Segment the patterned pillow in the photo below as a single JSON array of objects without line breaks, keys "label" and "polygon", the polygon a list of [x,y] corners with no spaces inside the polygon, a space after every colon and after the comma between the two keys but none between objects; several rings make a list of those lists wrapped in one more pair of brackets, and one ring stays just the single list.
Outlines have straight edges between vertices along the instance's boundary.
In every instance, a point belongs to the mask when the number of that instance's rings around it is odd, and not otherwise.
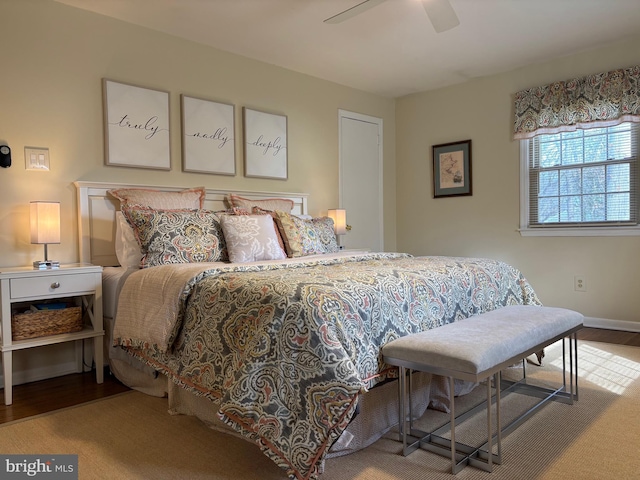
[{"label": "patterned pillow", "polygon": [[224,241],[220,224],[214,213],[206,210],[158,210],[140,207],[125,207],[123,212],[133,229],[143,254],[140,264],[141,268],[166,264],[222,261],[224,257]]},{"label": "patterned pillow", "polygon": [[339,246],[338,246],[334,228],[334,221],[329,217],[320,217],[318,218],[313,218],[309,220],[297,219],[303,223],[310,223],[315,231],[315,234],[320,246],[320,253],[335,253],[339,251]]},{"label": "patterned pillow", "polygon": [[220,220],[226,243],[229,259],[233,263],[243,263],[264,260],[274,260],[288,258],[279,244],[276,234],[273,219],[270,215],[222,215]]},{"label": "patterned pillow", "polygon": [[288,257],[297,257],[315,254],[334,253],[339,251],[333,225],[333,220],[328,217],[314,218],[307,220],[284,212],[276,211],[276,220],[284,241],[286,248]]},{"label": "patterned pillow", "polygon": [[290,214],[294,205],[293,201],[289,199],[273,198],[258,200],[247,199],[233,194],[230,194],[228,199],[231,207],[241,208],[246,210],[251,211],[253,207],[257,207],[271,211],[283,211]]},{"label": "patterned pillow", "polygon": [[163,191],[148,189],[129,188],[113,189],[107,192],[121,202],[121,208],[129,206],[138,205],[155,209],[171,210],[172,209],[198,209],[203,208],[206,192],[204,187],[197,187],[178,191]]}]

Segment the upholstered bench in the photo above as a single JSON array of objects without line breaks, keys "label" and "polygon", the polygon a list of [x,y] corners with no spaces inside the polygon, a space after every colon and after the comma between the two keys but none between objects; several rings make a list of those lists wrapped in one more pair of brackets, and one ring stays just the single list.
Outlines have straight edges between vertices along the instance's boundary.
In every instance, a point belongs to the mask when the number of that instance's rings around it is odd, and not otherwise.
[{"label": "upholstered bench", "polygon": [[[494,463],[501,463],[502,450],[501,439],[536,411],[532,408],[505,428],[501,427],[500,404],[502,383],[500,371],[521,361],[530,355],[559,340],[569,337],[569,391],[566,382],[566,353],[563,339],[563,361],[562,386],[554,390],[527,384],[525,374],[522,381],[510,384],[508,389],[523,384],[525,392],[542,398],[536,408],[552,399],[570,403],[578,397],[577,374],[577,331],[583,326],[583,314],[562,308],[517,305],[504,307],[426,331],[401,337],[384,345],[382,351],[384,363],[399,367],[399,379],[400,439],[403,444],[403,454],[407,455],[419,447],[450,457],[454,475],[468,464],[492,472]],[[450,384],[450,423],[433,432],[423,432],[412,428],[412,414],[407,419],[406,408],[407,389],[406,369],[432,373],[448,377]],[[487,442],[479,448],[456,442],[455,433],[456,420],[461,421],[468,418],[468,414],[456,418],[453,395],[455,379],[481,382],[486,380]],[[496,435],[493,434],[492,405],[495,395]],[[441,436],[443,429],[450,432],[450,440]],[[412,444],[408,444],[408,437],[417,438]],[[494,396],[490,379],[494,376]],[[494,437],[498,454],[494,453]],[[484,410],[484,403],[478,407]]]}]

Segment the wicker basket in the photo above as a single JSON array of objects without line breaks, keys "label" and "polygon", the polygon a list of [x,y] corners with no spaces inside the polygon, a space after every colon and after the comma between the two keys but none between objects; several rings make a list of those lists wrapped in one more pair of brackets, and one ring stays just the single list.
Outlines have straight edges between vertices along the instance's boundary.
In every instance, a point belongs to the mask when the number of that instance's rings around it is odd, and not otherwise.
[{"label": "wicker basket", "polygon": [[14,341],[45,336],[76,332],[83,329],[83,323],[81,306],[52,310],[29,311],[24,313],[17,313],[12,316],[12,338]]}]

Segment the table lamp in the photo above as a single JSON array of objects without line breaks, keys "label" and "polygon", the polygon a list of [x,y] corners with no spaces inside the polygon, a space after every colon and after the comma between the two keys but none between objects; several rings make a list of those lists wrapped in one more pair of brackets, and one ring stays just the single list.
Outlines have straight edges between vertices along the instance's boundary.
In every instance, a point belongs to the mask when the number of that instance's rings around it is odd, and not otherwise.
[{"label": "table lamp", "polygon": [[351,230],[351,226],[346,224],[346,209],[328,209],[328,217],[332,219],[334,223],[334,231],[337,237],[338,243],[340,246],[339,235],[346,235],[347,231]]},{"label": "table lamp", "polygon": [[60,202],[51,202],[35,201],[30,203],[30,216],[31,244],[44,244],[44,260],[32,262],[35,269],[40,269],[59,268],[60,264],[58,261],[53,261],[48,259],[48,252],[47,248],[48,244],[60,244]]}]

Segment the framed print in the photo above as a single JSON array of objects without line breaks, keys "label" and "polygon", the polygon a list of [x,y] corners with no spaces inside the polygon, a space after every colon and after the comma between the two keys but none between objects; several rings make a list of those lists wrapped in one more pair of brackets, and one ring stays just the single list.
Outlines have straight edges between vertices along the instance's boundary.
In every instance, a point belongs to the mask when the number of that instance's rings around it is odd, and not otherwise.
[{"label": "framed print", "polygon": [[105,165],[170,170],[169,92],[150,89],[103,79],[103,89],[105,137]]},{"label": "framed print", "polygon": [[472,195],[471,170],[471,140],[464,140],[466,141],[455,142],[433,146],[433,168],[434,198],[442,197]]},{"label": "framed print", "polygon": [[272,114],[254,110],[245,107],[243,111],[244,131],[244,144],[245,176],[280,179],[287,179],[288,174],[287,155],[287,117],[283,115]]},{"label": "framed print", "polygon": [[235,142],[234,105],[227,104],[181,95],[181,101],[183,142],[182,140],[183,171],[227,175],[236,175],[235,156]]}]

